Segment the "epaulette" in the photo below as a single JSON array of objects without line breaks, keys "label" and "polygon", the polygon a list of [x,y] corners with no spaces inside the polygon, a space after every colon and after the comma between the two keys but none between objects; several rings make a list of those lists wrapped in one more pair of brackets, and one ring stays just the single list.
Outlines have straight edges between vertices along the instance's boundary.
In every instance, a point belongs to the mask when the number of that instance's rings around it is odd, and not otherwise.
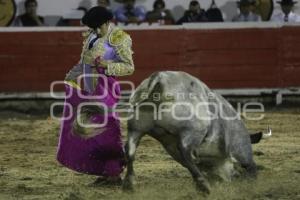
[{"label": "epaulette", "polygon": [[109,36],[109,44],[112,46],[119,46],[126,42],[129,38],[130,41],[130,36],[125,32],[122,30],[118,28],[113,29]]}]

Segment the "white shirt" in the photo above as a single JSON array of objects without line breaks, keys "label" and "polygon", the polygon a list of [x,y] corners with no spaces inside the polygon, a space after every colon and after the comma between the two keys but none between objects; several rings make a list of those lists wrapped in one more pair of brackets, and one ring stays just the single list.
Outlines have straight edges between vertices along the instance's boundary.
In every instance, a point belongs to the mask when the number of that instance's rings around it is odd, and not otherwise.
[{"label": "white shirt", "polygon": [[235,22],[245,22],[249,21],[250,22],[254,22],[261,21],[261,17],[260,16],[255,14],[251,12],[247,15],[240,14],[234,17],[233,17],[232,21]]},{"label": "white shirt", "polygon": [[281,12],[281,13],[276,14],[271,17],[271,21],[282,22],[300,22],[300,15],[297,14],[293,12],[290,12],[288,15],[287,21],[285,21],[285,14]]}]

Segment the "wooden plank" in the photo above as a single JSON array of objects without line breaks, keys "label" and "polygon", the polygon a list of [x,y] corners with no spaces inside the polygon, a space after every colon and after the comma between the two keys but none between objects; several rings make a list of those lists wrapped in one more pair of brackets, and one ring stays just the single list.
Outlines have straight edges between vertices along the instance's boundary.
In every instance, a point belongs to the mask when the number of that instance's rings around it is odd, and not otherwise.
[{"label": "wooden plank", "polygon": [[282,69],[283,77],[283,81],[284,87],[299,86],[300,84],[300,66],[296,67],[292,65],[288,65],[290,66],[286,66]]},{"label": "wooden plank", "polygon": [[187,48],[190,49],[206,49],[204,50],[211,49],[250,49],[265,48],[269,49],[272,48],[276,48],[277,34],[274,34],[274,30],[270,29],[247,29],[243,30],[213,30],[209,31],[197,30],[191,30],[187,31],[187,35],[188,39]]},{"label": "wooden plank", "polygon": [[133,41],[133,47],[135,52],[138,53],[141,51],[150,52],[154,53],[159,54],[162,52],[167,52],[171,53],[178,52],[181,47],[181,40],[183,37],[183,31],[179,30],[178,31],[170,30],[145,30],[141,31],[131,32],[131,36]]},{"label": "wooden plank", "polygon": [[257,81],[276,81],[278,80],[278,76],[279,70],[273,67],[274,66],[268,66],[259,65],[255,66],[236,66],[214,67],[210,67],[208,68],[204,67],[200,67],[196,72],[200,74],[200,78],[201,76],[207,80],[224,81],[252,81],[250,80]]},{"label": "wooden plank", "polygon": [[[141,30],[129,31],[133,40],[134,58],[136,70],[134,75],[117,79],[133,80],[137,85],[155,71],[169,70],[185,71],[199,78],[212,87],[224,88],[253,87],[276,87],[299,86],[300,68],[300,27],[285,27],[277,29],[246,29],[216,30]],[[0,33],[0,37],[6,39],[0,41],[0,91],[23,91],[49,90],[49,84],[54,80],[62,80],[71,67],[78,62],[82,43],[81,32],[61,32],[19,33]]]},{"label": "wooden plank", "polygon": [[219,50],[218,49],[209,51],[207,50],[187,51],[185,57],[185,61],[186,65],[203,66],[220,66],[224,65],[228,66],[233,65],[277,65],[277,60],[276,56],[277,52],[275,49],[255,49],[251,50],[247,49],[240,49],[232,50],[234,49],[226,50]]},{"label": "wooden plank", "polygon": [[81,52],[81,48],[77,45],[58,45],[50,44],[52,45],[44,44],[21,44],[17,46],[17,47],[9,45],[8,47],[4,48],[0,48],[0,55],[5,55],[10,56],[8,55],[15,56],[20,56],[18,55],[25,56],[41,56],[45,55],[49,56],[50,55],[60,57],[58,56],[71,55],[76,55],[79,57]]},{"label": "wooden plank", "polygon": [[255,81],[242,81],[244,82],[238,81],[205,81],[204,79],[205,82],[209,87],[217,89],[217,88],[221,89],[240,88],[273,88],[280,87],[280,85],[275,83],[276,82],[264,81],[259,81],[261,82]]},{"label": "wooden plank", "polygon": [[167,68],[171,66],[177,66],[181,62],[181,58],[179,54],[177,55],[169,55],[163,54],[159,56],[158,55],[152,56],[151,55],[145,56],[135,56],[134,59],[135,64],[136,68],[161,68],[159,69]]}]

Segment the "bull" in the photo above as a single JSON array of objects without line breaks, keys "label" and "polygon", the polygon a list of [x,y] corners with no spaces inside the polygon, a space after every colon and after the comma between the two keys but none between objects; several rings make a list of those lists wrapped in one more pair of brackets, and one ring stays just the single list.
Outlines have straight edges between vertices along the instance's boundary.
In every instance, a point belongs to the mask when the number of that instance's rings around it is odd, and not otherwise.
[{"label": "bull", "polygon": [[132,115],[128,121],[128,130],[127,141],[125,146],[127,165],[127,171],[123,183],[123,189],[129,190],[133,189],[134,170],[133,165],[136,150],[142,137],[147,134],[161,143],[164,148],[176,161],[189,170],[196,185],[197,189],[205,193],[210,193],[210,184],[207,178],[207,174],[212,173],[225,180],[229,180],[238,173],[235,166],[240,166],[246,174],[251,177],[256,177],[257,169],[256,164],[253,159],[252,147],[251,143],[257,143],[263,137],[269,137],[272,133],[265,134],[259,133],[250,135],[243,122],[231,104],[221,96],[211,90],[202,82],[188,73],[171,71],[155,72],[140,84],[130,98],[130,103],[133,109]]}]

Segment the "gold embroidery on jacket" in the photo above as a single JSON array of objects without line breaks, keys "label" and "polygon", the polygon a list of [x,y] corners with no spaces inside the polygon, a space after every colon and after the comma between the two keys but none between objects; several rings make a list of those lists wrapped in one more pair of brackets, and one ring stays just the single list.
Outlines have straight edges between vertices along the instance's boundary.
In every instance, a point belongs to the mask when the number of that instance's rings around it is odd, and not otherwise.
[{"label": "gold embroidery on jacket", "polygon": [[[105,50],[104,44],[107,39],[107,37],[98,38],[91,49],[89,49],[89,43],[91,34],[95,34],[93,32],[93,30],[89,30],[82,34],[84,38],[82,51],[81,58],[82,63],[87,64],[91,66],[94,66],[99,63],[95,63],[96,59],[99,57],[103,57],[105,53],[106,49]],[[92,82],[93,88],[95,88],[97,84],[97,76],[93,76],[93,75],[90,77],[92,78]],[[97,72],[96,68],[93,68],[92,70],[92,74],[96,74],[97,74]]]},{"label": "gold embroidery on jacket", "polygon": [[83,63],[88,64],[94,66],[96,58],[104,55],[106,50],[104,46],[105,41],[109,40],[108,41],[110,45],[114,48],[119,59],[118,61],[112,61],[108,62],[106,71],[105,71],[107,75],[114,76],[120,76],[131,75],[134,71],[134,65],[132,55],[133,54],[132,47],[132,41],[130,37],[127,33],[122,30],[118,28],[113,28],[111,32],[110,32],[105,36],[97,40],[92,48],[88,50],[90,37],[92,33],[93,35],[93,30],[89,30],[84,33],[83,34],[84,39],[82,52],[81,57]]},{"label": "gold embroidery on jacket", "polygon": [[110,33],[109,38],[109,44],[114,47],[115,50],[119,58],[119,61],[113,62],[108,64],[107,67],[106,73],[107,75],[116,76],[120,76],[131,75],[134,71],[134,65],[132,55],[133,54],[132,47],[132,41],[129,35],[120,29],[116,28]]},{"label": "gold embroidery on jacket", "polygon": [[98,39],[95,43],[91,49],[89,49],[89,41],[90,37],[86,37],[83,43],[82,55],[81,53],[82,62],[85,64],[88,64],[92,66],[93,66],[96,64],[95,61],[99,56],[103,56],[105,54],[105,50],[104,43],[106,38],[105,37],[101,38]]}]

